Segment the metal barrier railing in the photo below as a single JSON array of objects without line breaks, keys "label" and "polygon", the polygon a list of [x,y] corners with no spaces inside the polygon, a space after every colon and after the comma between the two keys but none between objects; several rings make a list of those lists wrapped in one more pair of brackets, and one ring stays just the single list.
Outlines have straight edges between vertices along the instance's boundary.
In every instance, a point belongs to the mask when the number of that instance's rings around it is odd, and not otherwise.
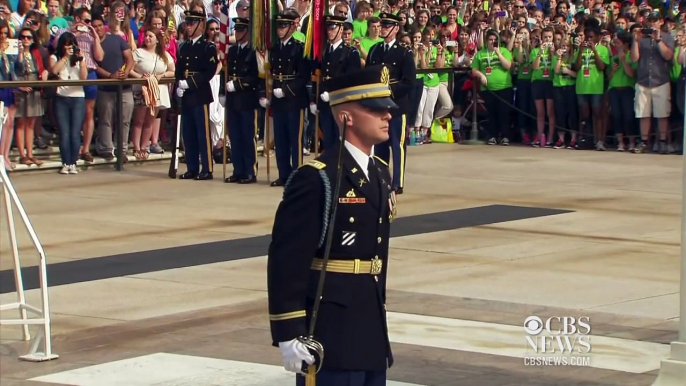
[{"label": "metal barrier railing", "polygon": [[[37,81],[25,81],[21,80],[13,81],[0,81],[0,89],[26,87],[37,88],[67,86],[117,86],[116,97],[116,102],[113,125],[117,132],[116,156],[117,160],[115,166],[116,170],[123,171],[124,141],[129,141],[123,135],[121,119],[122,95],[124,86],[140,85],[147,85],[147,80],[143,78],[127,78],[125,79],[101,79],[79,80],[59,80]],[[157,83],[162,84],[169,84],[175,82],[175,78],[163,78]]]},{"label": "metal barrier railing", "polygon": [[[37,88],[67,86],[117,86],[116,97],[116,102],[113,125],[117,132],[116,158],[115,169],[119,171],[124,171],[123,160],[124,141],[128,140],[123,137],[121,118],[122,96],[124,86],[141,85],[147,85],[147,80],[140,78],[127,78],[125,79],[98,79],[74,80],[22,81],[24,80],[10,81],[0,81],[0,89],[26,87]],[[446,67],[444,68],[417,69],[417,74],[430,73],[449,73],[448,89],[453,96],[454,76],[458,73],[467,73],[472,70],[468,67]],[[176,78],[162,78],[158,84],[170,84],[175,82]],[[476,121],[477,114],[476,103],[473,103],[473,121]],[[472,138],[477,138],[474,131],[478,132],[478,128],[473,125],[472,132]],[[476,97],[476,81],[473,95]]]}]

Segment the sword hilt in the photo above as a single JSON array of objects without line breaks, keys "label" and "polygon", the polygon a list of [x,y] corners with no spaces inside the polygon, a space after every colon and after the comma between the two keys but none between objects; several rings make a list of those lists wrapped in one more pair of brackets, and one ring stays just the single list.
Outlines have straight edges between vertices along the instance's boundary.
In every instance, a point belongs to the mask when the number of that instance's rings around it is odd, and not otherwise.
[{"label": "sword hilt", "polygon": [[324,358],[324,349],[322,344],[311,337],[299,337],[298,341],[305,345],[309,352],[315,357],[315,361],[312,365],[308,365],[305,373],[309,375],[315,375],[321,370]]}]

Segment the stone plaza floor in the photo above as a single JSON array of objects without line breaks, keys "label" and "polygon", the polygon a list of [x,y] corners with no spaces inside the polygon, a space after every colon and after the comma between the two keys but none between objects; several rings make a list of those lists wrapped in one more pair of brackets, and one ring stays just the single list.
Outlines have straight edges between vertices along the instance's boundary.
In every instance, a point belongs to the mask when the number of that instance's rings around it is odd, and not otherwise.
[{"label": "stone plaza floor", "polygon": [[[398,197],[399,217],[393,224],[389,265],[388,320],[395,364],[388,372],[390,386],[494,386],[651,385],[677,334],[682,160],[679,156],[638,155],[607,152],[433,144],[409,148],[405,193]],[[54,350],[61,358],[45,363],[28,363],[16,359],[27,352],[31,343],[20,341],[20,326],[0,327],[0,385],[246,385],[265,386],[294,384],[292,377],[282,369],[279,350],[271,346],[266,297],[266,252],[275,210],[283,192],[266,184],[266,159],[261,157],[258,185],[223,184],[221,166],[215,166],[214,181],[180,181],[167,178],[167,164],[130,165],[121,173],[102,167],[67,176],[55,174],[12,174],[12,180],[37,232],[48,259]],[[585,366],[526,366],[524,358],[534,355],[527,347],[524,320],[530,316],[588,316],[592,349]],[[15,302],[11,251],[5,219],[0,224],[0,304]],[[17,220],[29,304],[40,304],[34,267],[38,257]],[[17,311],[5,311],[1,318],[16,318]],[[271,178],[276,179],[275,159],[271,158]]]}]

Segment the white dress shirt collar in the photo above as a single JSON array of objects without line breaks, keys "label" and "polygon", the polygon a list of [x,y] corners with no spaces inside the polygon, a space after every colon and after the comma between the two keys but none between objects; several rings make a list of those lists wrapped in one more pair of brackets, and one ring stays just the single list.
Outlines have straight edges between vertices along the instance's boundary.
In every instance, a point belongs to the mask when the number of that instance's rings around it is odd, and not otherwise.
[{"label": "white dress shirt collar", "polygon": [[393,39],[393,40],[387,43],[384,42],[385,48],[389,49],[393,47],[396,41],[396,39]]},{"label": "white dress shirt collar", "polygon": [[335,51],[341,44],[344,41],[341,39],[339,40],[337,40],[339,41],[333,44],[331,44],[331,51]]},{"label": "white dress shirt collar", "polygon": [[[369,172],[367,168],[369,160],[371,156],[364,153],[363,151],[356,147],[346,140],[344,144],[346,148],[350,153],[367,178],[369,181]],[[373,153],[373,147],[372,149],[372,155]]]}]

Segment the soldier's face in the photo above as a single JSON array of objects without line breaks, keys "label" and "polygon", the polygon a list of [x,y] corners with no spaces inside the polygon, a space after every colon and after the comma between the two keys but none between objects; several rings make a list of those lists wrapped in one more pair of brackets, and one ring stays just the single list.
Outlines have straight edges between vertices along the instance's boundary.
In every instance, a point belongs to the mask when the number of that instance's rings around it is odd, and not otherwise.
[{"label": "soldier's face", "polygon": [[391,113],[387,110],[373,110],[365,107],[357,103],[351,103],[343,108],[338,112],[337,117],[339,122],[343,122],[343,114],[347,114],[348,118],[348,129],[351,137],[355,138],[360,142],[369,146],[384,142],[389,139],[389,122],[391,118]]},{"label": "soldier's face", "polygon": [[277,27],[276,29],[277,35],[279,39],[283,39],[287,36],[289,32],[291,27],[291,23],[277,23]]},{"label": "soldier's face", "polygon": [[327,26],[327,37],[329,41],[334,42],[337,40],[340,35],[341,29],[342,31],[342,26],[336,25],[330,25],[332,26]]}]

